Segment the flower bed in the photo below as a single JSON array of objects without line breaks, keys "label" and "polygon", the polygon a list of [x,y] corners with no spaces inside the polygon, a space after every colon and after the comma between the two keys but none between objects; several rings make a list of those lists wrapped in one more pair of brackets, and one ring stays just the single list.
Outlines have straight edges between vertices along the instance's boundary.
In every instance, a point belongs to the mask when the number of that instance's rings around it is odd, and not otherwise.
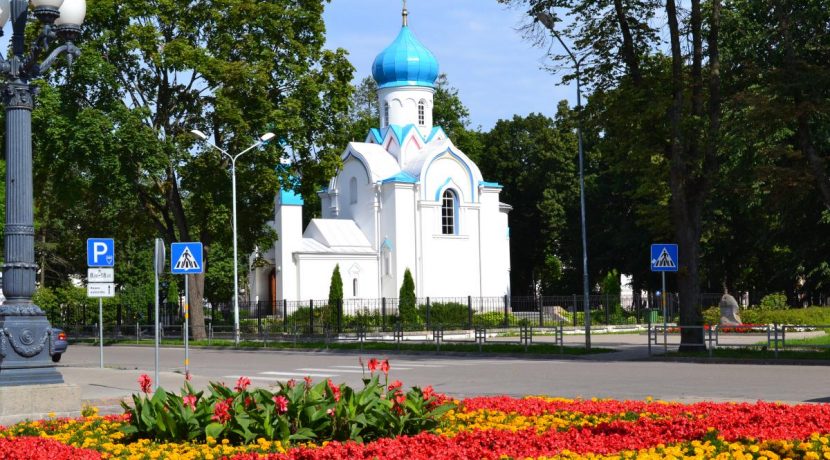
[{"label": "flower bed", "polygon": [[[749,459],[804,458],[809,459],[830,458],[830,404],[787,405],[772,403],[709,403],[682,404],[652,401],[578,400],[541,397],[481,397],[432,406],[448,408],[438,412],[433,425],[427,415],[410,411],[405,400],[416,397],[429,403],[436,395],[414,390],[404,393],[397,381],[373,389],[374,374],[367,385],[373,394],[382,396],[374,403],[389,408],[387,421],[376,420],[374,424],[401,427],[399,422],[423,416],[416,432],[406,435],[385,432],[377,427],[367,431],[356,431],[370,436],[362,442],[342,439],[342,429],[348,425],[348,417],[338,405],[361,393],[366,399],[372,395],[324,381],[306,388],[318,411],[328,412],[327,404],[339,396],[325,428],[315,434],[316,438],[267,439],[261,435],[245,443],[244,436],[223,436],[222,440],[195,434],[190,441],[175,442],[157,434],[153,440],[136,437],[134,413],[102,417],[95,414],[78,419],[55,419],[23,423],[0,430],[0,458],[7,459],[218,459],[249,460],[374,459],[525,459],[700,458]],[[273,413],[290,414],[292,405],[300,404],[299,394],[263,394],[246,409],[244,399],[252,394],[238,385],[230,394],[221,393],[205,416],[224,428],[211,428],[223,433],[228,426],[251,427],[239,411],[240,407],[226,399],[242,397],[242,413],[248,414],[257,405],[273,401]],[[187,398],[188,393],[171,405],[188,410],[199,403]],[[288,431],[308,433],[290,418]],[[372,416],[385,418],[381,410]],[[194,428],[189,433],[202,433]]]}]

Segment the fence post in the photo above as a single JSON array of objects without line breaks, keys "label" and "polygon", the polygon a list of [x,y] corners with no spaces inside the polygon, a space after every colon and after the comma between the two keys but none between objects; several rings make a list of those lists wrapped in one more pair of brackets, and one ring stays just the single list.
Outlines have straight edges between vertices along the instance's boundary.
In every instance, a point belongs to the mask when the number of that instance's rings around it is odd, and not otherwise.
[{"label": "fence post", "polygon": [[543,303],[544,303],[541,296],[535,299],[537,299],[537,306],[539,314],[539,327],[543,327]]},{"label": "fence post", "polygon": [[503,297],[504,301],[504,326],[505,328],[509,327],[508,298],[509,297],[505,294]]},{"label": "fence post", "polygon": [[336,307],[337,309],[337,332],[339,335],[342,331],[342,327],[343,307],[343,299],[339,299],[338,298]]},{"label": "fence post", "polygon": [[283,299],[282,303],[283,317],[283,328],[284,332],[287,332],[288,328],[288,324],[287,305],[287,299]]},{"label": "fence post", "polygon": [[426,297],[426,326],[427,330],[431,330],[431,319],[430,314],[431,316],[431,310],[430,297]]},{"label": "fence post", "polygon": [[313,335],[314,331],[314,305],[313,300],[309,300],[309,325],[310,329],[309,334]]},{"label": "fence post", "polygon": [[605,320],[606,326],[610,324],[609,317],[609,312],[610,308],[609,297],[607,293],[605,295]]},{"label": "fence post", "polygon": [[386,329],[386,299],[384,296],[381,300],[381,307],[382,323],[382,327],[381,331]]},{"label": "fence post", "polygon": [[575,293],[573,296],[573,310],[572,308],[573,314],[573,327],[576,328],[578,323],[577,318],[577,297]]},{"label": "fence post", "polygon": [[261,338],[263,333],[262,326],[262,319],[261,302],[257,301],[256,302],[257,321],[258,329],[258,333]]},{"label": "fence post", "polygon": [[468,329],[472,329],[473,327],[473,314],[472,301],[472,297],[468,295],[467,299],[468,307]]}]

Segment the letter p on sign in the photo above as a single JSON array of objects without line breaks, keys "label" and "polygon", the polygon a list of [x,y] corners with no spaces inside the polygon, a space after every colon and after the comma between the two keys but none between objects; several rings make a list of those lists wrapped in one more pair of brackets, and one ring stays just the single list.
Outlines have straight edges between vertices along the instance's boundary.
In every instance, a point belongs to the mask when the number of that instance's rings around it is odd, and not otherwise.
[{"label": "letter p on sign", "polygon": [[87,261],[89,267],[114,267],[114,240],[110,238],[89,238],[87,241]]}]

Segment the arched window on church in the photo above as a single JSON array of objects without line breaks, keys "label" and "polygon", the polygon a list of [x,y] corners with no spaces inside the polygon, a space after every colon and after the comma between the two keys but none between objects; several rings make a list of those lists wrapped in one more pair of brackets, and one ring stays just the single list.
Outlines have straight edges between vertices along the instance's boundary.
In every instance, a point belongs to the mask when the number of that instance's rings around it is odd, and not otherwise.
[{"label": "arched window on church", "polygon": [[457,197],[453,190],[448,189],[444,191],[442,198],[442,209],[441,213],[442,217],[442,234],[447,235],[452,235],[457,234],[457,212],[456,205]]},{"label": "arched window on church", "polygon": [[354,176],[350,179],[349,186],[349,190],[350,204],[356,204],[357,202],[358,191],[357,188],[357,180]]},{"label": "arched window on church", "polygon": [[426,103],[424,99],[421,99],[418,104],[418,120],[419,126],[424,126],[425,124],[425,107]]},{"label": "arched window on church", "polygon": [[353,284],[352,282],[353,292],[353,297],[357,298],[359,293],[358,288],[358,278],[353,278]]},{"label": "arched window on church", "polygon": [[383,106],[383,122],[387,127],[390,123],[389,122],[389,103],[384,101]]}]

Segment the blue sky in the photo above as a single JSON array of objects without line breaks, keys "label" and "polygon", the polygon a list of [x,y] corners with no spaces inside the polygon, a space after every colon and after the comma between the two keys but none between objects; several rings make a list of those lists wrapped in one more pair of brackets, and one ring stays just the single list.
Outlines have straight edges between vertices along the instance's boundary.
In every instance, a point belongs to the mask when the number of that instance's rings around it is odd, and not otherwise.
[{"label": "blue sky", "polygon": [[[472,126],[488,130],[500,119],[509,119],[515,114],[526,115],[532,112],[540,112],[550,116],[554,115],[557,102],[563,99],[575,100],[575,89],[557,85],[560,78],[544,70],[546,48],[535,47],[516,30],[524,19],[521,11],[504,7],[495,0],[408,0],[410,27],[422,43],[430,49],[439,61],[440,71],[446,73],[452,86],[458,88],[461,99],[470,110]],[[327,46],[331,48],[341,47],[349,51],[349,58],[356,69],[356,81],[370,75],[372,61],[396,36],[401,26],[401,0],[333,0],[328,5],[324,16],[327,28]]]}]

